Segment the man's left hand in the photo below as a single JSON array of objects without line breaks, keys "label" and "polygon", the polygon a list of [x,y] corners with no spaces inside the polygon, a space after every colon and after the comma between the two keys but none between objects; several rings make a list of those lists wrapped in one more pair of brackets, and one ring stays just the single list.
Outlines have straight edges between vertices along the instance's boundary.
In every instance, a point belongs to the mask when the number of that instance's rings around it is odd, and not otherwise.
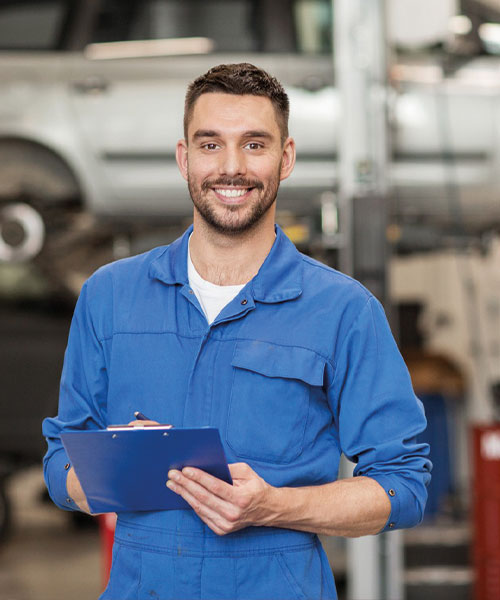
[{"label": "man's left hand", "polygon": [[191,467],[185,467],[182,471],[174,470],[169,471],[169,479],[166,483],[167,487],[184,498],[202,520],[218,535],[224,535],[252,525],[266,525],[270,516],[266,504],[267,499],[273,487],[268,484],[246,463],[236,463],[228,465],[233,481],[233,486],[199,469]]}]

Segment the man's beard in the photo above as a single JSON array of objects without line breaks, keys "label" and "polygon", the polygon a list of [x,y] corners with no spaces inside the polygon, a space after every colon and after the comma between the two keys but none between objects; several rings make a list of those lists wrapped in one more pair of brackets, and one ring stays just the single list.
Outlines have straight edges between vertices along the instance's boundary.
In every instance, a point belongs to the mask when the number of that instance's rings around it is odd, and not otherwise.
[{"label": "man's beard", "polygon": [[[234,178],[222,177],[212,180],[206,180],[200,186],[196,185],[188,173],[188,188],[194,205],[204,221],[219,233],[230,234],[241,234],[253,228],[267,212],[275,202],[277,196],[280,179],[279,181],[279,170],[275,177],[271,178],[266,189],[261,181],[256,179],[252,180],[241,177]],[[218,205],[216,199],[211,200],[207,199],[207,194],[210,194],[211,189],[218,186],[222,187],[233,186],[252,188],[259,193],[259,199],[252,204],[236,205]]]}]

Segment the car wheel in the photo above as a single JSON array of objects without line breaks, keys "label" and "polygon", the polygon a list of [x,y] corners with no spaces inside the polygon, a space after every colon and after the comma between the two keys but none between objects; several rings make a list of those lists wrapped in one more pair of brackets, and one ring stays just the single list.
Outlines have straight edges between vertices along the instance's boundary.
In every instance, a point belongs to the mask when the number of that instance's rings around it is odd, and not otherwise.
[{"label": "car wheel", "polygon": [[77,296],[86,278],[101,265],[113,259],[113,245],[114,233],[109,226],[99,223],[76,203],[48,203],[31,195],[4,201],[0,205],[0,262],[13,264],[32,263],[40,272],[45,280],[51,293],[73,299]]},{"label": "car wheel", "polygon": [[51,292],[68,295],[73,299],[80,289],[83,282],[94,269],[113,258],[113,235],[108,226],[102,225],[86,212],[83,206],[82,192],[76,177],[63,159],[48,149],[35,144],[19,140],[0,141],[0,262],[13,264],[32,263],[37,265]]},{"label": "car wheel", "polygon": [[0,261],[14,263],[29,261],[37,256],[43,248],[46,233],[43,219],[39,212],[27,203],[19,202],[12,202],[0,205]]}]

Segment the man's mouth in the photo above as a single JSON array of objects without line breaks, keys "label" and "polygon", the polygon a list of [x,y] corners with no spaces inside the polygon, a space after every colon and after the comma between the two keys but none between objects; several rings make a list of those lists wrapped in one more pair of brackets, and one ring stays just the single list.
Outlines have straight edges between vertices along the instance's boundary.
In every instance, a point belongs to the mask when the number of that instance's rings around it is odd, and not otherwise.
[{"label": "man's mouth", "polygon": [[254,188],[224,188],[214,187],[213,189],[215,193],[225,198],[231,199],[238,198],[242,197]]}]

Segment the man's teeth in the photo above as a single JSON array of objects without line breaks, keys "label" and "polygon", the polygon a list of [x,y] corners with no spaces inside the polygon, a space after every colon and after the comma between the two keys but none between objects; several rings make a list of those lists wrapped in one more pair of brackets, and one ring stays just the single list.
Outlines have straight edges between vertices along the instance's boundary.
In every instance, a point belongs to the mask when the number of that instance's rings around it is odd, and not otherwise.
[{"label": "man's teeth", "polygon": [[218,194],[228,198],[233,198],[240,197],[244,195],[248,192],[248,189],[227,189],[215,188],[215,190]]}]

